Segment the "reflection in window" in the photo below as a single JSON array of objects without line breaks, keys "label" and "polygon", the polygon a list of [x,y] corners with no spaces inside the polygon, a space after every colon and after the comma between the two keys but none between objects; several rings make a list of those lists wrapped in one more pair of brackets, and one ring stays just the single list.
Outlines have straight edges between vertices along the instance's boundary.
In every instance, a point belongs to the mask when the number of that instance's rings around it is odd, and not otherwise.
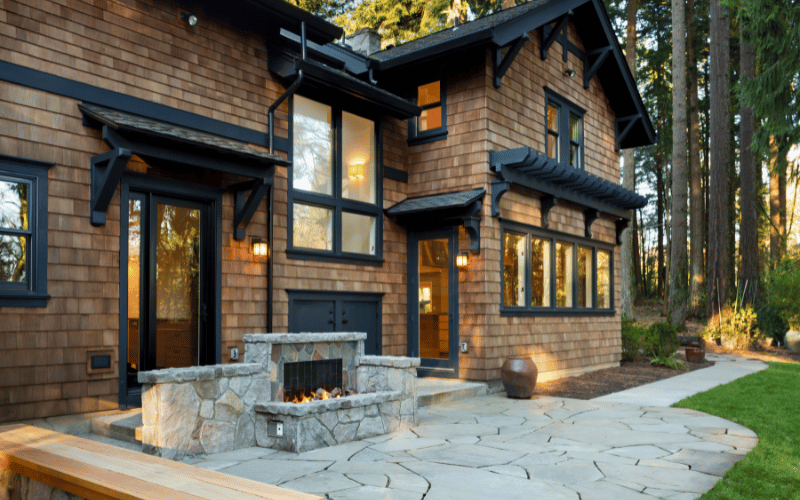
[{"label": "reflection in window", "polygon": [[570,114],[569,124],[570,134],[570,155],[569,162],[572,167],[577,168],[581,168],[580,160],[582,156],[580,151],[582,140],[582,123],[581,118],[573,114]]},{"label": "reflection in window", "polygon": [[550,307],[550,241],[548,240],[531,237],[531,253],[532,301],[531,305],[535,307]]},{"label": "reflection in window", "polygon": [[331,107],[300,96],[295,96],[294,103],[293,125],[294,129],[293,188],[316,193],[329,195],[333,195],[332,173],[333,163],[333,132]]},{"label": "reflection in window", "polygon": [[547,108],[547,156],[559,160],[559,107],[552,103],[548,103]]},{"label": "reflection in window", "polygon": [[376,200],[375,191],[375,174],[376,170],[375,159],[375,126],[373,121],[346,112],[342,112],[342,153],[343,157],[342,180],[342,196],[347,199],[374,204]]},{"label": "reflection in window", "polygon": [[375,241],[375,217],[345,212],[342,216],[342,252],[375,255],[376,250]]},{"label": "reflection in window", "polygon": [[556,307],[572,307],[572,284],[573,280],[572,257],[572,245],[567,243],[557,242],[556,245]]},{"label": "reflection in window", "polygon": [[439,80],[418,87],[418,105],[423,108],[422,112],[419,118],[419,126],[418,131],[422,132],[442,127],[441,85]]},{"label": "reflection in window", "polygon": [[611,308],[611,301],[610,297],[611,293],[610,284],[611,286],[610,265],[611,256],[610,252],[597,250],[597,308]]},{"label": "reflection in window", "polygon": [[504,232],[503,288],[504,305],[511,306],[524,306],[526,298],[525,295],[525,272],[526,252],[526,239],[524,235],[507,232]]},{"label": "reflection in window", "polygon": [[580,246],[578,248],[578,302],[577,307],[584,307],[588,308],[592,307],[592,252],[591,248]]},{"label": "reflection in window", "polygon": [[307,205],[295,202],[293,208],[293,240],[294,246],[320,250],[333,250],[333,245],[332,237],[333,229],[333,211],[330,209]]},{"label": "reflection in window", "polygon": [[27,284],[28,278],[27,263],[30,259],[31,248],[29,244],[31,233],[29,225],[30,210],[29,205],[29,183],[13,180],[5,180],[0,177],[0,281],[21,284]]}]

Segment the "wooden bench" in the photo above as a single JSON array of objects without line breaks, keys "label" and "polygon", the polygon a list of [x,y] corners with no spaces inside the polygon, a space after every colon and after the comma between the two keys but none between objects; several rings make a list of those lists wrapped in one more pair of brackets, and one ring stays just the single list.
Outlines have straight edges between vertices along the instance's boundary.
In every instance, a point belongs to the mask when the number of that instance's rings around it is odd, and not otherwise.
[{"label": "wooden bench", "polygon": [[[320,497],[192,466],[53,431],[26,425],[0,425],[0,472],[4,469],[89,500],[97,499],[210,500],[230,499],[243,500],[322,500]],[[0,484],[0,498],[6,493],[9,484]]]}]

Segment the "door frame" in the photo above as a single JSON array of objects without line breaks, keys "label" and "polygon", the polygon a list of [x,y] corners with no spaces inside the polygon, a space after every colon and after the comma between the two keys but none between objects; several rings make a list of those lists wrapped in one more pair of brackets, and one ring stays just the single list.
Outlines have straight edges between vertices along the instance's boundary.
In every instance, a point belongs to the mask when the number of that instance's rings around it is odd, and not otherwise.
[{"label": "door frame", "polygon": [[448,266],[448,305],[449,309],[448,330],[448,338],[449,356],[447,360],[428,358],[421,358],[421,364],[417,371],[418,376],[429,376],[447,378],[459,378],[459,333],[460,325],[459,302],[459,275],[455,260],[459,249],[459,239],[458,226],[443,229],[424,231],[409,231],[407,237],[407,356],[412,357],[420,357],[419,334],[420,323],[419,302],[419,242],[423,240],[448,238],[449,261]]},{"label": "door frame", "polygon": [[129,234],[127,213],[132,191],[145,193],[179,200],[207,205],[208,209],[208,223],[205,227],[207,234],[201,243],[209,254],[207,260],[209,268],[206,273],[207,301],[210,305],[208,312],[206,341],[205,345],[206,355],[199,358],[199,364],[217,364],[221,362],[221,283],[222,203],[223,189],[129,172],[123,175],[120,191],[120,235],[119,268],[120,295],[119,302],[118,360],[119,382],[118,401],[121,409],[141,406],[141,388],[128,388],[127,379],[128,297],[128,275],[127,271]]}]

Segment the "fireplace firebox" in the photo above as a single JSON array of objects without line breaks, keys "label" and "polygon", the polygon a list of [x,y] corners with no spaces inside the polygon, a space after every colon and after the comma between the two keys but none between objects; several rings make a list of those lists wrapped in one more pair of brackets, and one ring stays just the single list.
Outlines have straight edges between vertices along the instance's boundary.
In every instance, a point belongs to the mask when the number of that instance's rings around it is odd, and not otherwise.
[{"label": "fireplace firebox", "polygon": [[284,402],[298,402],[316,393],[319,389],[323,389],[329,393],[339,394],[344,392],[343,381],[343,366],[342,359],[325,359],[321,360],[290,362],[284,363]]}]

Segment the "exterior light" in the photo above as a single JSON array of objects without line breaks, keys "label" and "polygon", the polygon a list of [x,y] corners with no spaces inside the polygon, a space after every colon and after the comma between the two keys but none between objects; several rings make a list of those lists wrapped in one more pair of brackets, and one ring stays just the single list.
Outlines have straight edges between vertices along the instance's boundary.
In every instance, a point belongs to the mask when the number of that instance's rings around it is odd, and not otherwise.
[{"label": "exterior light", "polygon": [[363,158],[354,158],[350,163],[348,167],[348,177],[351,182],[356,183],[360,183],[365,180],[366,162]]},{"label": "exterior light", "polygon": [[570,77],[571,78],[575,76],[576,74],[575,70],[571,69],[566,69],[565,72],[566,76]]},{"label": "exterior light", "polygon": [[196,16],[189,13],[184,12],[180,14],[180,19],[187,23],[188,25],[192,27],[196,26],[198,22],[198,18]]},{"label": "exterior light", "polygon": [[463,270],[467,267],[469,258],[468,253],[464,252],[463,252],[456,255],[456,264],[459,269]]},{"label": "exterior light", "polygon": [[251,243],[251,249],[254,256],[259,257],[267,257],[269,253],[269,248],[267,243],[258,238],[252,238]]}]

